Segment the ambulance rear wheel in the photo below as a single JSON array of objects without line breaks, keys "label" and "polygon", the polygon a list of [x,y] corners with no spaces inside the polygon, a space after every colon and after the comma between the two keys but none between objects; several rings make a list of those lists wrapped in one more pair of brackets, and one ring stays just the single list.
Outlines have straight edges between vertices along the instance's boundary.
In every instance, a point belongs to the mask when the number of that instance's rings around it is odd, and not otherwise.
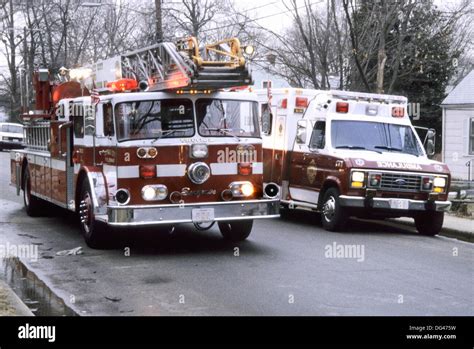
[{"label": "ambulance rear wheel", "polygon": [[90,186],[86,179],[82,184],[79,205],[79,211],[78,209],[81,231],[87,245],[92,248],[96,249],[105,247],[107,240],[107,227],[104,223],[96,221],[94,211],[92,196]]},{"label": "ambulance rear wheel", "polygon": [[243,240],[247,239],[251,232],[253,224],[253,220],[244,220],[240,221],[235,221],[217,222],[221,233],[225,240],[236,242],[245,241]]},{"label": "ambulance rear wheel", "polygon": [[35,217],[41,215],[41,199],[38,198],[31,193],[31,177],[30,172],[27,166],[25,172],[23,179],[23,196],[25,209],[28,216]]},{"label": "ambulance rear wheel", "polygon": [[347,221],[348,217],[347,211],[340,204],[339,196],[339,192],[337,188],[331,187],[325,191],[322,204],[321,215],[321,219],[323,227],[327,230],[332,231],[338,231],[342,229]]}]

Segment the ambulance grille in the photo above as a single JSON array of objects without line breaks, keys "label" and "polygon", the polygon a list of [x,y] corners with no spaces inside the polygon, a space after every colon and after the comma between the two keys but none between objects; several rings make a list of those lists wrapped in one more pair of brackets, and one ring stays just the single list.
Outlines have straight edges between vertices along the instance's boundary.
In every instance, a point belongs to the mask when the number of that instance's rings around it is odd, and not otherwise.
[{"label": "ambulance grille", "polygon": [[400,173],[401,174],[393,173],[382,173],[381,188],[382,190],[393,191],[418,192],[420,191],[421,183],[421,176],[417,175],[411,175]]}]

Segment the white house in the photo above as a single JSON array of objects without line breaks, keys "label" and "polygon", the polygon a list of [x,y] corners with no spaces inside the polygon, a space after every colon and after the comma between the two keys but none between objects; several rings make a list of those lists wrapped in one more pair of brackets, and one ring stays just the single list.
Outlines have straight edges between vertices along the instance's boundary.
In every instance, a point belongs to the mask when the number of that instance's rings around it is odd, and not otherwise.
[{"label": "white house", "polygon": [[[449,167],[451,171],[453,179],[474,180],[474,69],[451,91],[442,103],[442,121],[443,133],[442,156],[443,160]],[[469,168],[466,164],[470,161],[471,165],[470,178],[469,175]]]}]

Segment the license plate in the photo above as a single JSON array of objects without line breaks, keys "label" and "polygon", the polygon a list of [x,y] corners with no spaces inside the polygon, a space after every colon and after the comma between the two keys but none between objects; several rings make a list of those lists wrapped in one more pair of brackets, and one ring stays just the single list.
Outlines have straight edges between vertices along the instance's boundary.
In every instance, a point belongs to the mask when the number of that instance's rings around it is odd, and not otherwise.
[{"label": "license plate", "polygon": [[199,209],[193,209],[192,212],[192,221],[196,223],[206,222],[210,222],[214,221],[214,208],[201,208]]},{"label": "license plate", "polygon": [[390,206],[393,210],[394,209],[408,210],[409,206],[409,201],[405,199],[391,199],[390,202]]}]

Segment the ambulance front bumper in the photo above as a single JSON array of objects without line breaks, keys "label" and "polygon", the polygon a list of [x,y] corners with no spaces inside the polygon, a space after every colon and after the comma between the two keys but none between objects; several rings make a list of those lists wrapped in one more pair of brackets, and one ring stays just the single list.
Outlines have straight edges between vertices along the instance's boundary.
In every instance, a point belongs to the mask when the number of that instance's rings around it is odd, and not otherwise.
[{"label": "ambulance front bumper", "polygon": [[275,218],[279,218],[279,200],[271,199],[263,199],[261,200],[255,200],[205,203],[157,205],[149,206],[111,206],[107,207],[107,215],[101,216],[96,216],[97,219],[105,221],[110,225],[115,226],[133,226],[156,225],[190,223],[201,223],[215,221],[250,220],[256,219]]},{"label": "ambulance front bumper", "polygon": [[339,197],[341,206],[356,208],[379,209],[389,210],[412,211],[448,211],[452,205],[450,201],[423,200],[399,199],[370,197],[354,196],[341,195]]}]

